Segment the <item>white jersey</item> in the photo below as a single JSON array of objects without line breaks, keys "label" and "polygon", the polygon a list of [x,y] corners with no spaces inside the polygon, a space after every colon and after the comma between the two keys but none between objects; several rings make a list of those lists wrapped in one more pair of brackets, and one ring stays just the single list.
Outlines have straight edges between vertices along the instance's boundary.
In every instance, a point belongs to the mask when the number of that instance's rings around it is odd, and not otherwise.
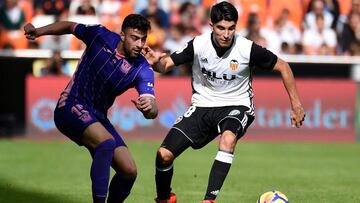
[{"label": "white jersey", "polygon": [[[176,65],[186,62],[192,62],[192,84],[193,90],[192,101],[192,105],[199,107],[211,107],[238,106],[242,105],[249,108],[252,115],[254,111],[251,69],[251,65],[259,65],[270,70],[274,65],[274,59],[278,58],[267,50],[258,46],[251,41],[237,34],[235,34],[232,46],[219,55],[219,48],[216,48],[212,39],[211,31],[196,37],[188,43],[188,46],[183,49],[172,54],[171,57]],[[250,63],[251,57],[254,62]]]},{"label": "white jersey", "polygon": [[230,49],[226,51],[222,57],[217,56],[216,51],[211,42],[211,33],[206,33],[195,38],[193,43],[194,49],[194,58],[192,68],[193,81],[192,82],[194,92],[192,96],[192,103],[194,106],[207,107],[232,106],[237,105],[243,105],[252,108],[252,103],[253,94],[251,84],[251,72],[249,67],[250,53],[252,45],[252,42],[238,35],[235,35],[234,43]]}]

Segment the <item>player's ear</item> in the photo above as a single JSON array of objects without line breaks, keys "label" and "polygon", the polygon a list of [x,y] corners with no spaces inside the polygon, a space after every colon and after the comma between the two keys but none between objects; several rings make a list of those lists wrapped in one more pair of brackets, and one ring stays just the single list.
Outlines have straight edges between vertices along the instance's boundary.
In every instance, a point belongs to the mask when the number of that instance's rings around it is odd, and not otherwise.
[{"label": "player's ear", "polygon": [[213,31],[213,25],[210,21],[209,26],[210,26],[212,31]]},{"label": "player's ear", "polygon": [[120,33],[120,36],[123,41],[125,37],[125,34],[122,30]]}]

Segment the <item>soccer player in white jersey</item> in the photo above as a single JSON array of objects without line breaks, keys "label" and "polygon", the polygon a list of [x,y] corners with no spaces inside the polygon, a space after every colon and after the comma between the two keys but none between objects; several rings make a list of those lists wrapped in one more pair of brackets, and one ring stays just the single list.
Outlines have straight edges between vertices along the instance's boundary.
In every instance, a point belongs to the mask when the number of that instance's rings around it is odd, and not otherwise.
[{"label": "soccer player in white jersey", "polygon": [[237,141],[243,136],[254,119],[254,112],[251,71],[254,66],[264,69],[275,71],[280,73],[291,104],[291,123],[293,127],[300,127],[305,118],[305,114],[297,92],[294,78],[288,63],[279,58],[271,52],[246,39],[235,33],[238,14],[234,6],[224,1],[213,6],[210,13],[212,32],[201,34],[188,42],[186,47],[168,56],[164,54],[147,49],[146,58],[154,63],[154,70],[160,72],[166,72],[175,66],[186,63],[192,63],[192,85],[193,89],[192,104],[186,113],[178,119],[167,135],[157,152],[156,159],[156,181],[157,197],[155,201],[159,203],[176,203],[176,195],[171,192],[171,181],[173,174],[173,160],[189,147],[196,149],[201,148],[220,134],[219,148],[210,172],[207,189],[202,203],[214,203],[231,166]]}]

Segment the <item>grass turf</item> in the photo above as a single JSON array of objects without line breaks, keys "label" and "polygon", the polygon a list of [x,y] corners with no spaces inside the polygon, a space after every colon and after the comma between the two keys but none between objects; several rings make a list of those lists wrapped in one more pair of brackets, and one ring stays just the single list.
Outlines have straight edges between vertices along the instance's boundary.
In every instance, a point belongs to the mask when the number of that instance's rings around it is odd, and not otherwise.
[{"label": "grass turf", "polygon": [[[292,203],[360,202],[360,144],[286,144],[239,142],[233,164],[217,201],[221,203],[254,203],[261,193],[269,190],[276,189],[286,194]],[[52,203],[86,203],[91,202],[90,181],[89,175],[90,157],[86,149],[78,147],[69,141],[63,142],[57,142],[6,140],[0,140],[0,202],[15,203],[33,203],[37,202]],[[208,174],[217,150],[216,144],[212,143],[206,147],[197,151],[190,149],[176,160],[173,182],[173,191],[177,194],[179,203],[190,203],[201,202],[206,189]],[[128,141],[128,145],[138,165],[138,177],[127,203],[147,203],[152,202],[155,195],[154,174],[154,158],[159,142]]]}]

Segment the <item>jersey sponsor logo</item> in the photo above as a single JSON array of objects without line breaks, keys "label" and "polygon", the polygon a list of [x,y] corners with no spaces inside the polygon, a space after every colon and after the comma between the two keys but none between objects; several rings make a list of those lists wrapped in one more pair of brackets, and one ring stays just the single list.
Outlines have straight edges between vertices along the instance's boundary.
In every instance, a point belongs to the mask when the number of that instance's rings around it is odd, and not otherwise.
[{"label": "jersey sponsor logo", "polygon": [[208,63],[208,62],[207,58],[202,58],[199,60],[203,63]]},{"label": "jersey sponsor logo", "polygon": [[230,61],[230,67],[234,72],[238,67],[238,61],[234,59]]},{"label": "jersey sponsor logo", "polygon": [[222,77],[217,76],[217,73],[212,71],[209,71],[204,68],[201,69],[201,70],[203,74],[207,79],[211,81],[220,80],[231,81],[235,79],[237,77],[234,75],[229,75],[225,73],[222,76]]},{"label": "jersey sponsor logo", "polygon": [[149,82],[147,84],[148,87],[153,87],[154,86],[153,83]]},{"label": "jersey sponsor logo", "polygon": [[231,116],[235,116],[240,114],[240,111],[236,109],[234,110],[233,110],[227,115]]}]

